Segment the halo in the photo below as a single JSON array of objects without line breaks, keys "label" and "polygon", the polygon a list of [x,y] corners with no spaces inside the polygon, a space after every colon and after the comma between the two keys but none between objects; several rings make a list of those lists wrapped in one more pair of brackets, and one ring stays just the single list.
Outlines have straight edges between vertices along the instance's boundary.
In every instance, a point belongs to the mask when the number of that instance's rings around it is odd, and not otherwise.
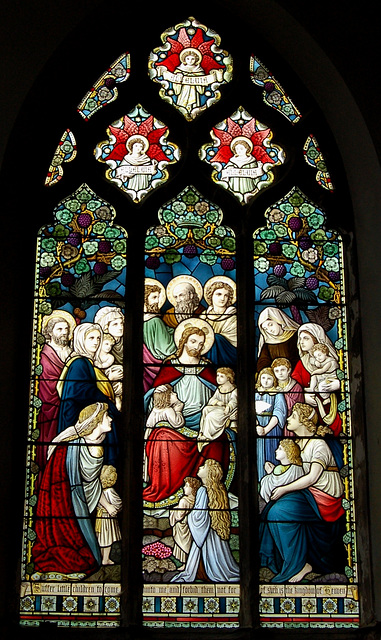
[{"label": "halo", "polygon": [[185,283],[192,284],[200,300],[202,299],[203,295],[203,288],[200,282],[194,277],[186,274],[181,275],[177,276],[170,281],[167,286],[167,297],[171,304],[175,307],[176,303],[173,296],[173,290],[178,284]]},{"label": "halo", "polygon": [[204,346],[200,354],[203,355],[210,350],[214,342],[214,333],[213,329],[210,324],[206,321],[200,318],[192,318],[182,321],[176,328],[174,334],[174,341],[177,348],[184,330],[189,327],[197,327],[205,332],[205,341]]},{"label": "halo", "polygon": [[73,316],[69,312],[62,310],[55,310],[49,315],[43,317],[42,324],[42,333],[44,333],[47,325],[50,320],[54,318],[60,318],[68,323],[69,327],[69,339],[72,339],[73,332],[77,325],[75,320]]},{"label": "halo", "polygon": [[146,137],[143,136],[138,134],[136,134],[129,137],[126,143],[126,146],[129,152],[132,152],[132,145],[137,142],[141,143],[143,145],[143,149],[144,153],[148,150],[149,146],[149,142]]},{"label": "halo", "polygon": [[179,56],[181,63],[184,63],[184,60],[187,55],[191,54],[195,56],[197,60],[198,64],[200,64],[203,56],[202,55],[200,51],[194,48],[190,47],[186,48],[185,48],[180,52]]},{"label": "halo", "polygon": [[159,299],[158,305],[160,309],[161,308],[165,302],[166,298],[166,294],[164,285],[159,281],[155,279],[151,278],[145,278],[145,286],[149,285],[154,286],[156,286],[160,288]]},{"label": "halo", "polygon": [[209,295],[209,290],[212,285],[216,282],[220,282],[229,285],[233,290],[233,294],[232,305],[236,300],[236,283],[230,277],[224,276],[214,276],[207,281],[204,286],[204,297],[209,306],[213,303]]},{"label": "halo", "polygon": [[236,145],[237,144],[241,144],[243,143],[249,146],[250,150],[250,154],[252,153],[253,149],[253,142],[248,137],[244,136],[237,136],[231,141],[230,146],[231,151],[234,153],[234,149]]}]

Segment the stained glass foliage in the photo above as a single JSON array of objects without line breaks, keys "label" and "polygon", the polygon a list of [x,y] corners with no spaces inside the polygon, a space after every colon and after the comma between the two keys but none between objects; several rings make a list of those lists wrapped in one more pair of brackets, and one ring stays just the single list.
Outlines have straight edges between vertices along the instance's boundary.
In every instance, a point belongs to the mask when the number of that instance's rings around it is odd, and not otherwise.
[{"label": "stained glass foliage", "polygon": [[143,344],[145,424],[143,472],[144,537],[143,542],[143,624],[154,627],[191,627],[226,628],[238,626],[239,590],[238,504],[235,480],[237,417],[237,390],[235,382],[237,338],[234,231],[222,224],[222,211],[192,187],[188,187],[159,210],[159,225],[148,229],[146,240]]},{"label": "stained glass foliage", "polygon": [[48,173],[45,180],[45,186],[52,186],[61,180],[63,173],[63,169],[62,164],[74,160],[77,154],[77,150],[76,141],[74,136],[70,129],[66,129],[61,138],[59,144],[56,149],[50,165]]},{"label": "stained glass foliage", "polygon": [[285,160],[285,153],[283,149],[272,142],[272,131],[245,111],[243,107],[239,107],[236,112],[217,125],[210,131],[212,142],[202,146],[199,153],[200,158],[213,167],[212,180],[229,191],[244,205],[256,194],[270,185],[274,180],[273,167],[283,164]]},{"label": "stained glass foliage", "polygon": [[96,147],[95,152],[96,159],[107,164],[106,177],[124,192],[129,195],[134,202],[138,203],[153,189],[166,182],[169,176],[166,166],[177,162],[180,157],[180,151],[177,145],[167,141],[169,130],[167,126],[146,111],[139,103],[132,111],[112,124],[107,130],[109,140],[100,142]]},{"label": "stained glass foliage", "polygon": [[117,516],[122,509],[120,481],[119,437],[121,426],[123,334],[124,324],[123,311],[126,275],[126,232],[114,224],[115,210],[84,184],[55,208],[52,223],[42,227],[38,235],[31,384],[27,457],[27,470],[21,596],[21,621],[23,625],[36,626],[45,621],[55,621],[58,626],[87,627],[117,626],[119,621],[121,534]]},{"label": "stained glass foliage", "polygon": [[257,352],[256,410],[257,465],[260,517],[260,601],[262,626],[273,628],[351,628],[359,625],[358,582],[355,535],[352,444],[344,283],[343,247],[341,236],[327,227],[325,212],[295,187],[266,212],[267,225],[254,233],[255,316]]},{"label": "stained glass foliage", "polygon": [[253,54],[250,59],[250,75],[254,84],[263,88],[263,99],[266,104],[281,113],[290,123],[295,124],[301,119],[302,115],[293,102],[273,75]]},{"label": "stained glass foliage", "polygon": [[161,84],[160,96],[179,110],[188,121],[195,119],[200,113],[219,100],[221,96],[219,87],[232,79],[232,58],[228,53],[220,48],[220,35],[191,17],[183,22],[167,29],[161,36],[163,45],[154,49],[149,56],[149,76],[155,82]]},{"label": "stained glass foliage", "polygon": [[77,108],[78,111],[85,121],[88,121],[92,115],[93,115],[104,106],[116,100],[118,96],[118,91],[117,84],[124,82],[129,78],[130,72],[130,54],[126,52],[116,59],[107,70],[97,80],[94,85],[86,94],[81,101]]},{"label": "stained glass foliage", "polygon": [[332,191],[334,190],[334,186],[327,168],[325,160],[315,136],[310,133],[305,143],[303,148],[305,161],[316,170],[316,180],[320,186],[327,190]]}]

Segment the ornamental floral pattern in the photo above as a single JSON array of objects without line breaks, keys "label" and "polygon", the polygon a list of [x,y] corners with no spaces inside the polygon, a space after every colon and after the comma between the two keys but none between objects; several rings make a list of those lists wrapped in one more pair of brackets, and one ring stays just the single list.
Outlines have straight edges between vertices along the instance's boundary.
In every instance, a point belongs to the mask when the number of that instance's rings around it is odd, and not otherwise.
[{"label": "ornamental floral pattern", "polygon": [[38,290],[39,312],[46,315],[63,306],[79,321],[86,318],[86,310],[97,303],[97,299],[107,283],[115,279],[121,282],[114,290],[104,294],[117,304],[123,305],[123,301],[126,260],[126,235],[123,229],[113,223],[116,210],[100,198],[84,183],[75,193],[62,201],[54,211],[54,223],[43,228],[40,233],[38,249],[39,269]]},{"label": "ornamental floral pattern", "polygon": [[262,94],[265,104],[276,110],[288,120],[291,124],[295,124],[300,121],[302,115],[293,102],[271,72],[260,62],[258,58],[252,55],[250,59],[250,75],[253,83],[258,86],[263,88]]},{"label": "ornamental floral pattern", "polygon": [[84,96],[77,108],[80,115],[87,121],[98,111],[104,106],[116,100],[118,96],[118,89],[117,85],[128,80],[130,73],[130,54],[127,52],[117,58],[103,74],[98,79],[90,90]]},{"label": "ornamental floral pattern", "polygon": [[310,133],[303,147],[304,158],[307,164],[316,170],[316,180],[321,187],[329,191],[334,191],[334,186],[331,179],[330,173],[328,172],[325,160],[315,136]]},{"label": "ornamental floral pattern", "polygon": [[222,217],[222,211],[211,202],[203,198],[193,186],[189,186],[176,197],[161,208],[158,214],[160,224],[149,229],[145,243],[148,256],[146,260],[146,269],[155,271],[164,263],[171,265],[181,262],[183,254],[188,260],[198,256],[201,263],[227,271],[232,271],[235,267],[235,252],[236,242],[233,232],[227,227],[221,225]]},{"label": "ornamental floral pattern", "polygon": [[[281,200],[265,212],[268,222],[267,227],[258,230],[254,237],[254,267],[258,274],[257,285],[261,287],[257,297],[262,301],[273,300],[280,309],[289,309],[294,319],[301,324],[300,310],[307,311],[311,305],[320,305],[315,312],[308,311],[310,321],[319,316],[321,322],[332,323],[340,313],[340,306],[342,302],[342,286],[341,275],[343,266],[338,234],[332,230],[326,229],[325,223],[326,217],[322,209],[309,200],[296,186]],[[266,274],[267,287],[262,287],[263,277],[259,278],[259,274]]]},{"label": "ornamental floral pattern", "polygon": [[77,154],[77,150],[76,141],[74,135],[70,129],[66,129],[62,136],[51,161],[45,181],[45,186],[52,186],[60,181],[63,175],[63,169],[62,164],[64,163],[73,161]]}]

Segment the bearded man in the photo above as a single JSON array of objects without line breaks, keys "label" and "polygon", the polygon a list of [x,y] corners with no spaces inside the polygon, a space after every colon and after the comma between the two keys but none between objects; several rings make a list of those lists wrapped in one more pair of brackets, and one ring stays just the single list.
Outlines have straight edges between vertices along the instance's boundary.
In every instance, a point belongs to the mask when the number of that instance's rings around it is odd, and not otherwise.
[{"label": "bearded man", "polygon": [[170,327],[176,328],[180,323],[193,317],[197,317],[205,310],[204,306],[200,304],[201,295],[198,294],[194,285],[190,281],[183,280],[183,276],[178,276],[179,280],[176,284],[176,278],[172,280],[171,285],[172,285],[171,292],[167,294],[169,298],[175,305],[164,314],[163,321]]},{"label": "bearded man", "polygon": [[174,333],[174,329],[166,325],[160,316],[160,309],[165,299],[165,291],[163,286],[157,281],[147,278],[145,286],[144,299],[143,346],[143,359],[144,367],[143,380],[144,392],[148,391],[152,386],[153,381],[157,375],[163,360],[175,351]]},{"label": "bearded man", "polygon": [[[145,448],[149,481],[143,492],[143,497],[147,506],[164,507],[175,504],[180,498],[185,477],[189,476],[194,477],[205,458],[212,458],[221,464],[225,479],[229,468],[233,449],[226,432],[205,446],[201,452],[198,451],[196,434],[199,428],[202,408],[206,405],[216,388],[215,372],[209,361],[202,356],[212,346],[214,335],[210,325],[202,320],[194,319],[180,323],[175,332],[175,341],[178,346],[176,353],[165,361],[154,383],[154,388],[169,383],[179,399],[185,404],[182,411],[186,426],[176,429],[166,422],[159,423],[152,431],[147,440]],[[149,402],[153,389],[145,395]],[[195,433],[192,437],[189,429]]]},{"label": "bearded man", "polygon": [[36,461],[40,469],[39,479],[45,466],[48,446],[57,434],[60,399],[56,387],[61,375],[65,363],[68,359],[72,351],[71,342],[73,331],[76,325],[74,318],[68,312],[57,310],[43,319],[42,333],[45,338],[45,343],[42,349],[40,363],[42,367],[42,374],[40,375],[38,396],[43,403],[37,418],[37,427],[40,432],[38,441],[43,444],[37,446]]},{"label": "bearded man", "polygon": [[189,322],[185,321],[176,329],[175,340],[178,345],[176,353],[165,360],[164,364],[154,382],[154,387],[170,383],[180,399],[184,404],[183,414],[185,419],[185,425],[193,429],[198,429],[201,415],[201,410],[208,402],[216,387],[215,371],[210,362],[202,356],[212,343],[214,338],[213,329],[204,321]]}]

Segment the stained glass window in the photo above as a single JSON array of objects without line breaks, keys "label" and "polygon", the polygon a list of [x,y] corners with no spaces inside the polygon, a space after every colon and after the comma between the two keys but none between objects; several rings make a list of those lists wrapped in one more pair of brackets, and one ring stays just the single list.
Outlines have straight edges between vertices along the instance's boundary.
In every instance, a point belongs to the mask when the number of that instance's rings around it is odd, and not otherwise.
[{"label": "stained glass window", "polygon": [[301,119],[302,115],[291,99],[286,93],[281,85],[267,68],[261,63],[257,57],[251,55],[250,66],[251,78],[254,84],[263,88],[262,94],[264,102],[269,106],[279,112],[293,124],[295,124]]},{"label": "stained glass window", "polygon": [[116,59],[106,71],[102,74],[83,98],[78,106],[78,113],[87,121],[98,111],[103,107],[117,99],[118,95],[118,91],[117,84],[124,82],[129,78],[130,72],[130,56],[128,52]]},{"label": "stained glass window", "polygon": [[271,169],[285,162],[285,151],[272,141],[272,133],[270,129],[261,123],[240,107],[233,115],[214,127],[211,132],[213,143],[204,145],[200,151],[200,157],[213,166],[212,179],[235,195],[242,204],[248,203],[251,198],[274,181],[274,173]]},{"label": "stained glass window", "polygon": [[333,190],[334,188],[324,157],[320,149],[316,138],[310,133],[303,147],[305,161],[311,166],[316,169],[316,181],[324,188],[328,190]]},{"label": "stained glass window", "polygon": [[99,143],[95,150],[95,156],[99,161],[107,164],[109,168],[106,172],[106,177],[132,198],[134,202],[139,202],[154,188],[164,183],[168,178],[168,172],[166,166],[179,160],[180,152],[177,146],[166,141],[169,132],[168,127],[145,111],[141,105],[137,105],[133,111],[111,125],[107,131],[110,140]]},{"label": "stained glass window", "polygon": [[73,133],[68,128],[63,134],[52,159],[50,164],[48,173],[45,180],[45,186],[51,186],[57,183],[63,177],[63,169],[62,164],[64,163],[73,161],[76,156],[76,141]]},{"label": "stained glass window", "polygon": [[[21,621],[27,627],[52,622],[58,626],[103,628],[132,624],[157,629],[231,629],[262,626],[273,629],[331,629],[359,627],[359,581],[357,557],[351,409],[344,242],[334,225],[338,210],[329,204],[332,179],[311,125],[312,99],[301,91],[291,98],[277,81],[279,69],[272,58],[271,73],[252,52],[252,40],[235,49],[229,31],[191,17],[147,37],[136,36],[135,49],[122,42],[139,59],[134,80],[130,73],[130,54],[119,56],[72,111],[79,122],[75,137],[67,128],[51,163],[46,183],[67,189],[38,233],[22,562]],[[82,178],[71,188],[72,177],[60,165],[75,158]],[[302,118],[293,100],[307,107]],[[129,238],[129,266],[126,270],[127,229]],[[88,122],[107,103],[107,109]]]}]

